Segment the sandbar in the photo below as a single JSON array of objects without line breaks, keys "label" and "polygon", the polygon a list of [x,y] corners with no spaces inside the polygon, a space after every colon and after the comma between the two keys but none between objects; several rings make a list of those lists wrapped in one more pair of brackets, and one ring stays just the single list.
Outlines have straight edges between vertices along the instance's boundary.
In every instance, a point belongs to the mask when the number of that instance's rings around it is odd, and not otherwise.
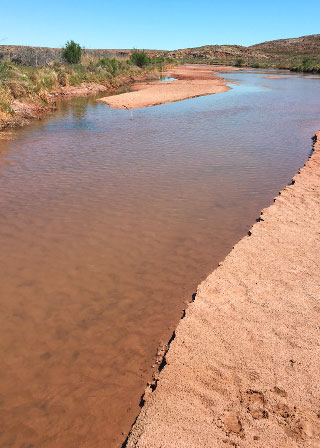
[{"label": "sandbar", "polygon": [[287,79],[287,77],[283,76],[277,76],[273,75],[271,76],[266,76],[263,78],[268,79],[277,79],[281,80],[283,79]]},{"label": "sandbar", "polygon": [[133,91],[113,96],[105,97],[96,100],[108,104],[111,108],[126,109],[132,109],[153,106],[170,102],[174,102],[200,96],[225,92],[231,89],[226,84],[223,78],[215,75],[221,72],[234,69],[235,68],[225,67],[195,65],[193,66],[178,66],[163,73],[170,77],[176,78],[176,81],[162,82],[157,81],[137,83],[133,85]]}]

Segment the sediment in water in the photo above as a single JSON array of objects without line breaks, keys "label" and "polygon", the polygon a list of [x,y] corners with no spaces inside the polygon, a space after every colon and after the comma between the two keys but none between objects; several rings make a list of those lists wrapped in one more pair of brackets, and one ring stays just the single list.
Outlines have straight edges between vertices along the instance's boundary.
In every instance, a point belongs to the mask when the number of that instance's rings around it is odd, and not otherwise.
[{"label": "sediment in water", "polygon": [[320,308],[319,304],[320,294],[319,256],[320,250],[320,130],[314,138],[313,153],[305,165],[275,200],[274,204],[262,211],[259,220],[219,266],[198,288],[196,299],[187,309],[185,317],[180,321],[161,366],[159,376],[147,389],[142,402],[142,409],[124,445],[129,448],[136,447],[158,448],[163,447],[253,447],[286,448],[319,446],[320,434],[320,416],[319,411],[320,386],[318,374],[320,362],[319,327]]}]

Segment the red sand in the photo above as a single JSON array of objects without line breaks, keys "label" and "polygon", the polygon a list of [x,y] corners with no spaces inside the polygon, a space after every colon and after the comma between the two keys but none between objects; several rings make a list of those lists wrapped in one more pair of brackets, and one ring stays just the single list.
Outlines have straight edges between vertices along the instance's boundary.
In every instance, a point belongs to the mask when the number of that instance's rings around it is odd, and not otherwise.
[{"label": "red sand", "polygon": [[165,103],[178,101],[199,96],[224,92],[230,89],[221,77],[213,76],[213,75],[233,68],[210,66],[178,66],[164,74],[178,79],[177,81],[165,82],[146,82],[137,84],[133,87],[135,91],[109,97],[101,98],[97,101],[107,103],[111,108],[128,109],[139,108],[157,105]]},{"label": "red sand", "polygon": [[263,78],[268,79],[277,79],[281,80],[283,79],[287,79],[287,77],[283,76],[266,76]]}]

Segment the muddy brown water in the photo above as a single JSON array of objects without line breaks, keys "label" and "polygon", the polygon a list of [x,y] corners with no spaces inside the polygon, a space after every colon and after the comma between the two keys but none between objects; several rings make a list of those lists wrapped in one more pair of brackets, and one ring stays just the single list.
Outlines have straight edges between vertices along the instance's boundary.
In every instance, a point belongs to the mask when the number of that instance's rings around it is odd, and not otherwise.
[{"label": "muddy brown water", "polygon": [[112,110],[92,99],[77,99],[61,104],[58,111],[49,119],[16,132],[14,140],[0,143],[0,284],[1,292],[0,309],[0,446],[26,448],[51,447],[80,448],[120,447],[139,410],[140,397],[152,373],[152,367],[159,344],[167,341],[197,286],[250,228],[261,211],[304,163],[311,148],[311,137],[320,126],[320,82],[288,75],[286,80],[266,79],[262,73],[233,73],[226,76],[237,81],[230,92],[133,111]]}]

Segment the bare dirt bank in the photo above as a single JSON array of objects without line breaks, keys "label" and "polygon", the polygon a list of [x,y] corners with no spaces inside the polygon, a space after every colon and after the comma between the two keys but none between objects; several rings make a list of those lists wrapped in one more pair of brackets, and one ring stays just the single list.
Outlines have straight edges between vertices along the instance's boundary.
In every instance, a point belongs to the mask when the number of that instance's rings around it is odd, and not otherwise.
[{"label": "bare dirt bank", "polygon": [[212,75],[231,69],[230,67],[202,66],[180,66],[163,73],[178,80],[177,81],[165,82],[150,82],[140,83],[133,86],[134,91],[122,94],[112,97],[101,98],[97,101],[107,103],[111,108],[126,109],[132,109],[158,105],[170,102],[174,102],[199,96],[224,92],[230,89],[226,84],[223,78]]},{"label": "bare dirt bank", "polygon": [[151,448],[180,447],[196,448],[203,447],[229,447],[286,448],[303,447],[314,448],[320,446],[320,388],[319,377],[320,355],[319,345],[320,291],[320,235],[319,231],[320,211],[320,130],[315,140],[313,156],[293,179],[293,184],[286,187],[276,199],[274,204],[262,211],[260,221],[253,226],[249,235],[241,240],[223,262],[198,288],[196,299],[187,310],[185,318],[180,321],[158,378],[145,394],[145,403],[126,443],[127,447]]}]

